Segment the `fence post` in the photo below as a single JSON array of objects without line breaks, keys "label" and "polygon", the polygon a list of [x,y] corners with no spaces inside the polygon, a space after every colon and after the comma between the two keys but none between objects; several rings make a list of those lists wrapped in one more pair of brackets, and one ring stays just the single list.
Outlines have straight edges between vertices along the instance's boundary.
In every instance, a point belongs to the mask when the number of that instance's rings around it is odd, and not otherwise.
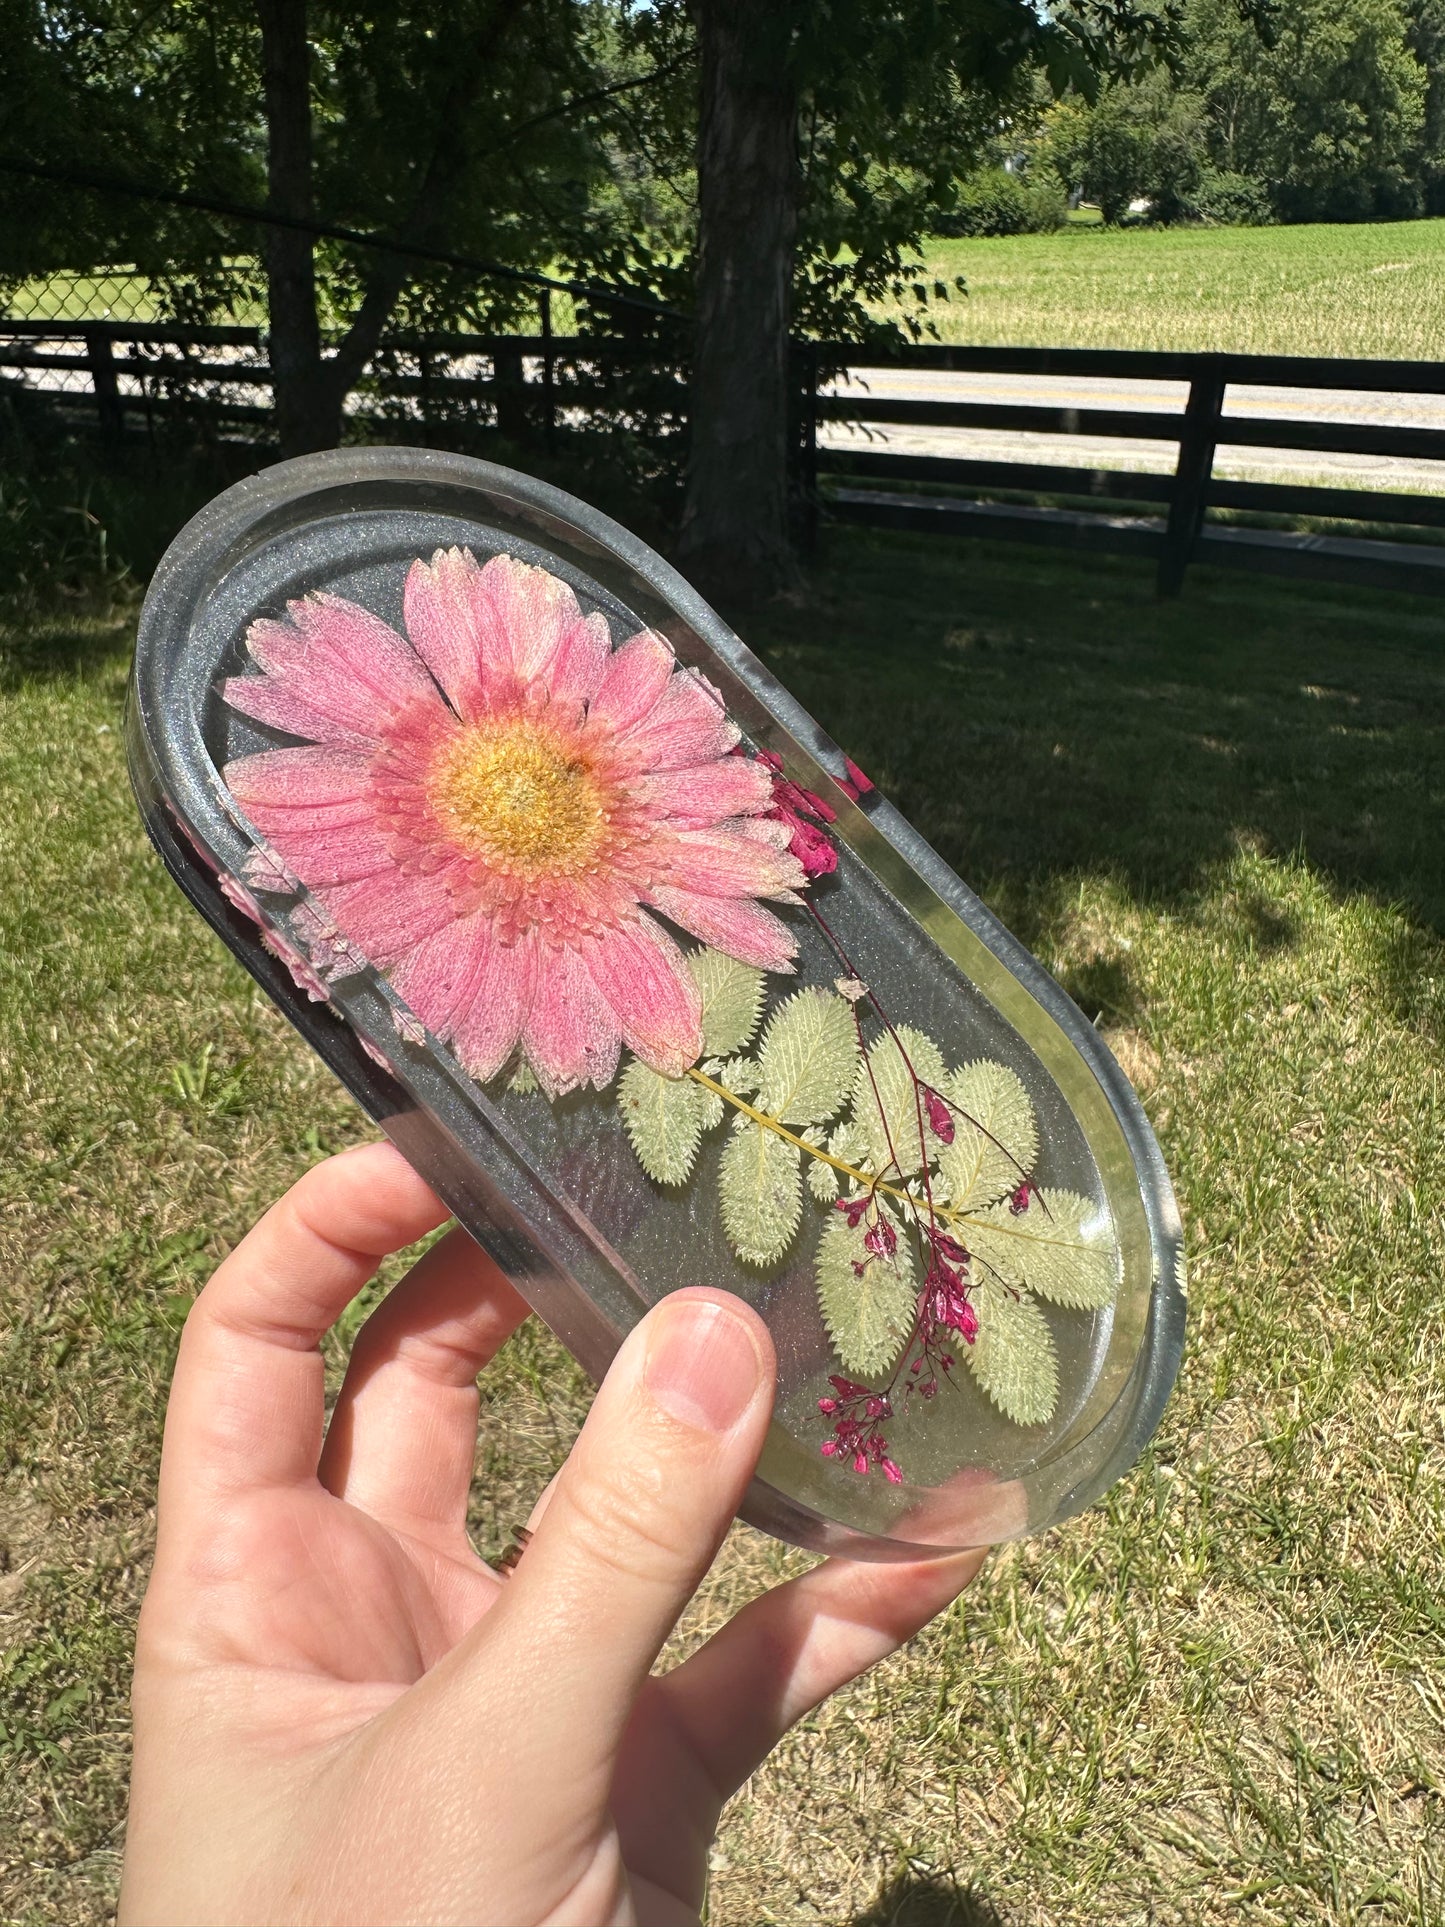
[{"label": "fence post", "polygon": [[1185,412],[1167,527],[1157,575],[1157,592],[1161,598],[1174,598],[1180,593],[1185,572],[1202,524],[1220,426],[1226,384],[1216,365],[1207,364],[1194,375]]},{"label": "fence post", "polygon": [[84,331],[93,390],[96,398],[100,431],[108,439],[119,439],[123,429],[123,413],[110,336],[101,329],[91,328]]},{"label": "fence post", "polygon": [[528,431],[526,392],[522,354],[520,349],[498,345],[493,351],[493,369],[497,428],[509,441],[519,444],[526,440]]},{"label": "fence post", "polygon": [[551,289],[543,288],[539,296],[540,327],[543,343],[543,422],[545,445],[549,453],[553,451],[555,440],[555,400]]}]

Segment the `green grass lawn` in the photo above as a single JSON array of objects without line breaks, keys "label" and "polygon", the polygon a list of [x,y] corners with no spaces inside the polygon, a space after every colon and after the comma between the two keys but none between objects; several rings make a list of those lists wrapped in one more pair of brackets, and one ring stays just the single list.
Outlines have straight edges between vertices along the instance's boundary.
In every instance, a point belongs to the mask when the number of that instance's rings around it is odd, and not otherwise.
[{"label": "green grass lawn", "polygon": [[[898,1658],[805,1724],[731,1806],[716,1855],[711,1922],[984,1927],[1438,1922],[1445,1914],[1445,1551],[1441,1243],[1445,1190],[1440,1071],[1445,1015],[1445,615],[1433,604],[1196,572],[1181,603],[1157,604],[1144,566],[850,532],[822,556],[808,595],[748,626],[775,668],[1053,968],[1105,1031],[1143,1095],[1177,1179],[1192,1255],[1191,1339],[1178,1392],[1144,1464],[1088,1515],[996,1557],[965,1601]],[[0,1444],[0,1919],[81,1927],[108,1917],[122,1836],[128,1646],[151,1547],[153,1486],[165,1385],[184,1308],[210,1266],[289,1178],[365,1128],[348,1102],[187,908],[144,845],[125,782],[120,732],[129,614],[12,625],[0,698]],[[473,1523],[484,1551],[503,1545],[576,1428],[586,1391],[550,1338],[526,1332],[489,1373]],[[795,1557],[738,1529],[686,1632],[690,1639]]]},{"label": "green grass lawn", "polygon": [[[0,313],[19,319],[70,321],[96,319],[143,324],[172,320],[144,277],[118,267],[112,270],[98,269],[91,273],[62,271],[21,284],[0,307]],[[234,310],[218,319],[239,325],[265,326],[264,305],[238,298]]]},{"label": "green grass lawn", "polygon": [[1055,234],[992,239],[932,240],[926,248],[926,273],[949,280],[963,274],[969,292],[928,310],[943,340],[960,342],[1437,359],[1445,336],[1445,219],[1401,223],[1258,228],[1111,229],[1074,223]]}]

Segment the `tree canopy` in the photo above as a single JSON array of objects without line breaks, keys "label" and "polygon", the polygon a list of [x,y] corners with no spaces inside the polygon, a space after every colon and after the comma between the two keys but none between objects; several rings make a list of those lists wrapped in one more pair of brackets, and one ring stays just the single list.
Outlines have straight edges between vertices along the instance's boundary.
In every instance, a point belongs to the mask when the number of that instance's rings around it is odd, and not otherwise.
[{"label": "tree canopy", "polygon": [[1110,81],[1093,102],[1076,95],[1054,109],[1041,108],[1018,149],[1022,163],[1053,174],[1116,221],[1141,201],[1153,220],[1193,218],[1300,221],[1399,218],[1445,209],[1445,0],[1274,0],[1253,12],[1234,0],[1183,0],[1166,57],[1151,71]]}]

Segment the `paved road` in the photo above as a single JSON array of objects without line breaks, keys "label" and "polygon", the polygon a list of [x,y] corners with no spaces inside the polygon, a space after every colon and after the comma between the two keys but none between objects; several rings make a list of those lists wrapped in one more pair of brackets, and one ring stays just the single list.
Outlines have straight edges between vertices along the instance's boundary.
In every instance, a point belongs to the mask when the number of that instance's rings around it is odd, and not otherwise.
[{"label": "paved road", "polygon": [[[1174,443],[978,429],[869,425],[866,440],[861,426],[839,423],[819,430],[823,446],[976,459],[1025,461],[1070,466],[1172,472],[1177,452]],[[856,372],[835,384],[834,392],[848,395],[1182,413],[1187,399],[1186,382],[981,374],[921,370]],[[1274,450],[1228,445],[1227,438],[1220,443],[1214,473],[1240,480],[1308,482],[1445,494],[1445,463],[1404,458]],[[1224,415],[1445,428],[1445,395],[1300,389],[1241,385],[1228,389]]]}]

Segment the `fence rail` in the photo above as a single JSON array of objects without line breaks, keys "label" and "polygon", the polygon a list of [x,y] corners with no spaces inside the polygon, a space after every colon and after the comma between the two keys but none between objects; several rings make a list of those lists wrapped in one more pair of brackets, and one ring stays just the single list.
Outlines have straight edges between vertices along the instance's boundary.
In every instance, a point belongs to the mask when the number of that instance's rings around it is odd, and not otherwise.
[{"label": "fence rail", "polygon": [[[1445,364],[1290,357],[918,345],[880,353],[822,347],[809,352],[813,368],[846,362],[854,382],[880,372],[958,373],[1188,384],[1183,409],[1097,407],[983,399],[926,399],[813,390],[804,439],[807,494],[823,514],[849,521],[1147,556],[1157,562],[1160,593],[1177,594],[1192,561],[1445,594],[1445,550],[1425,533],[1445,528],[1445,493],[1229,479],[1214,474],[1219,446],[1433,464],[1445,491],[1445,429],[1387,421],[1302,420],[1271,413],[1225,413],[1232,388],[1445,397]],[[1136,470],[954,455],[888,451],[876,441],[891,426],[1174,444],[1173,468]],[[1422,533],[1421,541],[1218,525],[1208,519],[1215,510],[1323,522],[1374,523]],[[858,427],[875,436],[872,445],[821,445],[818,431],[841,425]],[[1002,493],[1045,500],[1004,503],[984,498]]]},{"label": "fence rail", "polygon": [[[1176,594],[1192,561],[1445,593],[1445,493],[1242,480],[1215,475],[1219,446],[1435,464],[1445,492],[1445,428],[1389,421],[1301,420],[1278,414],[1225,412],[1238,387],[1445,397],[1445,363],[902,344],[886,351],[812,342],[798,348],[798,495],[805,534],[823,520],[921,529],[1146,556],[1157,562],[1160,593]],[[611,422],[677,445],[686,430],[687,364],[650,341],[553,334],[546,325],[535,335],[399,334],[387,341],[349,407],[361,430],[445,440],[490,427],[518,443],[545,442]],[[112,439],[155,434],[176,421],[224,437],[266,441],[273,419],[265,336],[257,327],[0,318],[0,394],[23,395]],[[1141,389],[1141,407],[877,394],[858,389],[881,374],[1000,375],[1182,385],[1185,405],[1170,411]],[[896,429],[1079,438],[1172,445],[1172,467],[1141,469],[1045,461],[1025,444],[1018,459],[889,450],[882,438]],[[1419,531],[1420,540],[1219,525],[1217,511]]]}]

